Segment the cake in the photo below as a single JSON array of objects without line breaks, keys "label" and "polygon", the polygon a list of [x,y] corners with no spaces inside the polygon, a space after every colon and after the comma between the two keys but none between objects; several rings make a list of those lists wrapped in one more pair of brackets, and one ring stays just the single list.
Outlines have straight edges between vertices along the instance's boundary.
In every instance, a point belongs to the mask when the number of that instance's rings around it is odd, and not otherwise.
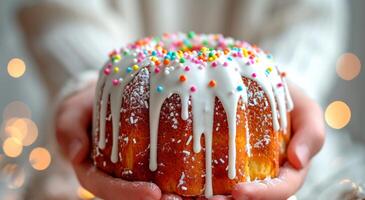
[{"label": "cake", "polygon": [[286,82],[284,73],[279,71],[271,55],[254,45],[217,34],[198,34],[191,32],[166,34],[159,37],[149,37],[136,41],[110,53],[108,61],[102,69],[97,83],[93,116],[93,151],[92,155],[94,163],[99,169],[113,176],[132,181],[148,181],[156,183],[164,193],[172,193],[187,197],[210,196],[218,194],[229,194],[236,183],[260,180],[276,177],[286,156],[286,147],[290,139],[290,112],[293,106]]}]

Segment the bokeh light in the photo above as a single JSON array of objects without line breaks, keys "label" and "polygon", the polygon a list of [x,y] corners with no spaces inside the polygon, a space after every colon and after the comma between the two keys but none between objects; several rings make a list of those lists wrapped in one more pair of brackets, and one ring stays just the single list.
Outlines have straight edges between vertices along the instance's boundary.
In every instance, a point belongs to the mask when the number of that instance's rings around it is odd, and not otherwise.
[{"label": "bokeh light", "polygon": [[345,80],[351,80],[358,76],[361,70],[361,64],[360,60],[355,54],[351,53],[345,53],[339,57],[337,61],[336,68],[337,75],[341,78]]},{"label": "bokeh light", "polygon": [[8,136],[17,138],[23,145],[24,146],[28,146],[34,143],[38,136],[38,129],[36,125],[32,120],[24,118],[12,118],[8,120],[7,120],[5,124],[5,132]]},{"label": "bokeh light", "polygon": [[22,153],[23,147],[22,143],[17,138],[13,137],[10,137],[6,139],[3,144],[3,150],[6,156],[7,155],[9,157],[13,157],[13,158],[17,157]]},{"label": "bokeh light", "polygon": [[36,125],[32,120],[28,119],[24,119],[27,125],[27,132],[26,137],[23,138],[22,143],[24,146],[28,146],[34,143],[38,136],[38,129]]},{"label": "bokeh light", "polygon": [[43,170],[47,169],[51,162],[51,156],[48,150],[44,148],[39,147],[32,150],[29,157],[29,161],[33,168],[40,171]]},{"label": "bokeh light", "polygon": [[3,119],[6,120],[12,118],[31,118],[31,112],[28,106],[22,102],[18,101],[14,101],[10,103],[4,108],[3,115]]},{"label": "bokeh light", "polygon": [[4,129],[7,136],[13,137],[21,141],[26,137],[27,131],[27,125],[25,121],[20,118],[12,118],[6,121],[5,120],[5,125]]},{"label": "bokeh light", "polygon": [[16,78],[22,77],[26,70],[26,66],[24,61],[22,59],[18,58],[14,58],[10,60],[7,67],[8,73],[11,77]]},{"label": "bokeh light", "polygon": [[77,194],[80,199],[86,199],[84,200],[88,199],[92,199],[96,197],[95,196],[87,190],[84,188],[80,186],[79,187],[77,191]]},{"label": "bokeh light", "polygon": [[3,166],[1,170],[0,177],[4,179],[4,180],[7,184],[8,188],[13,189],[17,189],[23,186],[23,185],[25,181],[25,173],[24,169],[18,166],[17,164],[13,163],[7,163],[7,164]]},{"label": "bokeh light", "polygon": [[349,107],[345,102],[341,101],[335,101],[328,105],[327,109],[326,107],[325,116],[325,120],[327,124],[331,127],[335,129],[340,129],[346,126],[349,122],[351,118],[351,111]]}]

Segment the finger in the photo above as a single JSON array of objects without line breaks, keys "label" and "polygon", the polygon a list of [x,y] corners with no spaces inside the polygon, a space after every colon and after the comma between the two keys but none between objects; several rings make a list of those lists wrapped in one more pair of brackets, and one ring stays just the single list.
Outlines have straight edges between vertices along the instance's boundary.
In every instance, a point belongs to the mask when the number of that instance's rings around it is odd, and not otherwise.
[{"label": "finger", "polygon": [[303,183],[308,170],[308,166],[300,170],[297,170],[290,165],[291,164],[286,163],[281,169],[278,177],[270,180],[266,180],[255,182],[240,183],[236,185],[232,192],[233,198],[237,200],[250,199],[256,199],[265,200],[263,199],[278,200],[287,199],[298,190]]},{"label": "finger", "polygon": [[99,170],[89,162],[85,162],[73,166],[79,181],[82,186],[93,193],[96,196],[106,200],[110,200],[121,199],[119,200],[152,199],[159,200],[161,197],[161,191],[155,184],[147,182],[130,182],[123,180],[119,178],[114,178],[106,174]]},{"label": "finger", "polygon": [[76,162],[78,163],[85,159],[89,153],[90,141],[89,135],[87,131],[91,123],[92,117],[92,105],[93,93],[87,90],[71,97],[67,99],[61,104],[58,112],[56,116],[56,135],[57,139],[62,151],[72,162]]},{"label": "finger", "polygon": [[182,200],[182,198],[180,196],[172,194],[163,194],[161,200]]},{"label": "finger", "polygon": [[320,150],[323,145],[325,136],[323,117],[322,111],[320,107],[312,100],[307,96],[303,92],[296,88],[291,88],[291,93],[293,98],[294,104],[294,109],[291,114],[292,128],[294,133],[288,147],[288,158],[292,165],[298,169],[303,167],[308,164],[311,158]]}]

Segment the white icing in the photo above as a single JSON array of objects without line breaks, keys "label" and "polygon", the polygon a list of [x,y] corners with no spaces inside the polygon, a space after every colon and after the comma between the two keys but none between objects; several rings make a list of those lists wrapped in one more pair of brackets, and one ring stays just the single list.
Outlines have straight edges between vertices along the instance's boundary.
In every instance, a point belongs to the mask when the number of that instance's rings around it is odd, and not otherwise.
[{"label": "white icing", "polygon": [[[147,70],[146,65],[150,73],[150,97],[149,101],[150,137],[150,160],[149,167],[152,172],[158,169],[157,159],[158,129],[161,108],[165,100],[173,94],[178,94],[181,99],[181,118],[186,121],[189,117],[189,98],[191,98],[193,127],[193,149],[196,154],[201,151],[200,139],[203,133],[205,140],[205,197],[213,196],[212,181],[212,150],[213,126],[215,102],[216,97],[220,100],[226,113],[229,131],[228,177],[233,180],[236,176],[236,114],[238,102],[241,98],[243,103],[247,105],[247,89],[242,81],[242,77],[252,78],[259,84],[267,96],[271,107],[274,130],[285,129],[287,125],[286,114],[293,106],[285,81],[281,78],[272,60],[263,52],[255,52],[255,57],[261,60],[252,64],[246,64],[250,61],[247,55],[237,56],[232,56],[232,52],[225,56],[222,50],[216,50],[212,53],[221,52],[220,57],[215,61],[216,66],[211,62],[197,61],[198,52],[194,51],[192,55],[185,54],[186,62],[181,64],[178,59],[172,60],[169,65],[160,67],[161,72],[155,73],[156,65],[151,61],[152,55],[141,55],[146,50],[154,50],[158,41],[149,41],[151,42],[142,48],[122,49],[130,54],[119,62],[107,64],[112,65],[110,75],[101,74],[96,91],[96,102],[102,100],[94,105],[94,131],[99,130],[99,136],[98,145],[101,150],[105,148],[105,122],[109,96],[111,109],[113,134],[111,161],[114,163],[118,162],[118,139],[120,127],[120,112],[123,99],[123,92],[125,87],[140,70]],[[163,39],[163,44],[166,49],[174,50],[173,41],[187,39],[185,34],[179,33]],[[209,46],[216,47],[220,41],[212,39],[214,35],[202,35],[195,36],[190,42],[198,44],[204,39],[208,40]],[[251,156],[248,125],[246,121],[246,153]],[[136,64],[140,68],[127,73],[126,68]],[[239,42],[226,37],[224,42],[233,44]],[[186,81],[180,83],[179,78],[183,74],[187,77]],[[249,45],[243,42],[243,46],[252,51],[256,51]],[[212,80],[216,81],[215,87],[209,87],[208,83]],[[119,84],[113,85],[113,79],[120,80]],[[164,87],[162,92],[156,91],[159,86]],[[113,72],[114,67],[119,67],[119,71]],[[162,63],[164,58],[156,56]],[[189,66],[190,70],[186,71],[184,66]],[[190,91],[193,85],[197,91]],[[266,72],[269,66],[272,72]],[[280,83],[284,87],[276,87]],[[241,90],[236,89],[239,85]],[[256,76],[252,76],[253,72]]]}]

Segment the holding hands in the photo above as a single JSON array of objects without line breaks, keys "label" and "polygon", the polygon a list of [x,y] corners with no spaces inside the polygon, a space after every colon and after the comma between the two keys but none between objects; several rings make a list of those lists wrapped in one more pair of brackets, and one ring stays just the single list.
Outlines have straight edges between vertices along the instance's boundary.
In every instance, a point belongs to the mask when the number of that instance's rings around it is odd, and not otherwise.
[{"label": "holding hands", "polygon": [[[145,182],[129,182],[118,178],[114,178],[98,170],[93,164],[90,158],[91,145],[90,138],[90,129],[92,121],[92,113],[95,88],[95,82],[92,82],[84,89],[63,100],[59,106],[56,116],[56,133],[57,139],[62,151],[71,162],[78,179],[82,186],[97,196],[104,199],[126,199],[130,200],[137,199],[181,199],[177,196],[163,194],[156,184]],[[218,196],[213,197],[212,199],[228,199],[232,198],[237,199],[286,199],[295,193],[303,183],[309,167],[311,158],[316,155],[321,148],[325,139],[322,112],[319,106],[312,100],[308,97],[297,87],[291,85],[290,90],[294,103],[294,109],[291,114],[291,118],[293,135],[288,147],[288,161],[281,167],[279,176],[268,183],[264,181],[248,183],[241,183],[236,185],[232,192],[232,197]]]}]

